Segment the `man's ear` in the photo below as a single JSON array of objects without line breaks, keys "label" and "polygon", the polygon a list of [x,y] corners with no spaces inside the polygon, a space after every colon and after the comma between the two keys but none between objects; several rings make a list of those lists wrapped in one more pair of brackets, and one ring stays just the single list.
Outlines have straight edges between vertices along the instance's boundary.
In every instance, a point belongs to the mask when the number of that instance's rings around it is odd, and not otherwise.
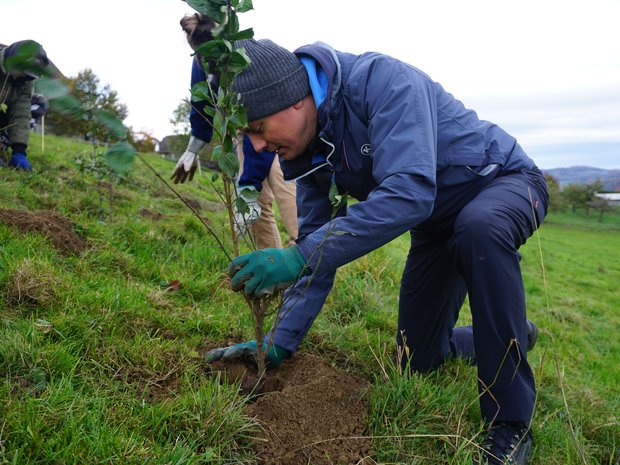
[{"label": "man's ear", "polygon": [[308,96],[292,105],[294,109],[298,110],[306,106],[311,109],[314,110],[316,109],[313,95],[309,94]]}]

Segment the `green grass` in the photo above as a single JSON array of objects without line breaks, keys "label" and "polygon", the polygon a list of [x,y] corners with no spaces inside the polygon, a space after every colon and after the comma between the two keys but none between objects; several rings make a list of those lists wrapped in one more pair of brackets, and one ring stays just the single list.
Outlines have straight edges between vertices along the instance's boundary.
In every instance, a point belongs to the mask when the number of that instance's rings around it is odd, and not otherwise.
[{"label": "green grass", "polygon": [[[35,135],[30,156],[36,171],[30,175],[9,170],[0,170],[0,208],[27,210],[52,209],[70,218],[89,246],[81,256],[63,256],[40,234],[22,234],[0,223],[0,463],[33,464],[147,464],[255,463],[249,440],[258,426],[242,412],[246,401],[237,387],[212,378],[195,348],[227,338],[252,338],[252,327],[243,298],[228,290],[223,273],[228,261],[201,223],[138,161],[127,180],[113,186],[112,203],[92,175],[78,173],[75,156],[90,150],[86,143],[48,136],[44,155]],[[620,342],[620,291],[620,217],[616,211],[599,224],[597,215],[554,214],[521,251],[529,315],[541,329],[540,341],[530,357],[539,387],[534,427],[535,445],[532,465],[620,464]],[[477,400],[475,369],[456,360],[428,375],[403,375],[391,364],[400,276],[408,246],[407,237],[403,237],[342,269],[324,309],[301,348],[374,381],[367,395],[371,410],[368,426],[377,463],[430,464],[467,464],[481,429]],[[224,212],[206,210],[219,201],[206,175],[178,188],[182,195],[202,202],[202,212],[220,237],[225,238]],[[167,178],[174,164],[151,153],[144,158]],[[15,279],[30,278],[29,299],[15,298]],[[183,285],[178,292],[166,292],[161,283],[177,279]],[[462,322],[468,322],[467,304],[462,312]]]}]

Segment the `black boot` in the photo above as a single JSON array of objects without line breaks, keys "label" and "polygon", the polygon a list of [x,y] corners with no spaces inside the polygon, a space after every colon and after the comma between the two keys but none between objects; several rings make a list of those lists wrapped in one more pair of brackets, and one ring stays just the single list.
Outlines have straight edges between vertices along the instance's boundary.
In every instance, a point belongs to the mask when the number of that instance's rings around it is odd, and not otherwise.
[{"label": "black boot", "polygon": [[531,320],[527,320],[527,352],[533,349],[537,341],[539,331],[537,327]]},{"label": "black boot", "polygon": [[533,443],[532,435],[527,423],[517,422],[497,422],[492,425],[484,442],[481,450],[477,453],[478,457],[474,459],[473,465],[527,465]]}]

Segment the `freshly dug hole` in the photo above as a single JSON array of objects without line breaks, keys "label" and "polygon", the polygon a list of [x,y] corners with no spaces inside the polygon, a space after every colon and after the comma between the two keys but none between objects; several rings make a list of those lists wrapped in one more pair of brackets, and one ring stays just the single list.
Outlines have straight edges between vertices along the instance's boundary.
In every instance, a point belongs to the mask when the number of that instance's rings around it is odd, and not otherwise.
[{"label": "freshly dug hole", "polygon": [[318,465],[337,465],[373,463],[370,439],[363,438],[368,414],[368,405],[365,396],[367,382],[330,366],[320,358],[307,354],[295,354],[291,359],[285,360],[278,369],[270,369],[258,395],[256,387],[256,370],[243,364],[225,364],[219,361],[211,365],[211,369],[222,374],[222,378],[230,382],[241,381],[242,390],[255,393],[253,401],[246,406],[246,414],[255,418],[262,427],[254,447],[263,465],[306,465],[310,463]]}]

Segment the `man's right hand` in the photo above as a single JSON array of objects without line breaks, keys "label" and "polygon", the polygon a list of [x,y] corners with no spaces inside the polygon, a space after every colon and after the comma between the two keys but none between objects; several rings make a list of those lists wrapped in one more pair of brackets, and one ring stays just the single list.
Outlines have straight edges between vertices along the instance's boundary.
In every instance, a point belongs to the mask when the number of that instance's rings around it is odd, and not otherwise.
[{"label": "man's right hand", "polygon": [[186,151],[181,155],[178,161],[172,174],[171,179],[176,185],[180,182],[183,183],[187,180],[192,181],[195,173],[198,167],[199,160],[196,152]]},{"label": "man's right hand", "polygon": [[[227,347],[224,347],[211,350],[206,355],[207,362],[212,363],[221,360],[226,363],[235,362],[249,363],[256,366],[257,348],[256,341],[252,340]],[[272,368],[278,368],[282,361],[290,355],[289,351],[275,344],[271,344],[268,351],[265,356],[267,367]],[[263,343],[263,349],[266,349],[266,343]]]},{"label": "man's right hand", "polygon": [[197,169],[199,169],[199,161],[198,154],[202,148],[206,145],[206,142],[191,135],[186,151],[182,154],[177,163],[171,177],[175,184],[183,183],[187,180],[191,181],[192,180]]}]

